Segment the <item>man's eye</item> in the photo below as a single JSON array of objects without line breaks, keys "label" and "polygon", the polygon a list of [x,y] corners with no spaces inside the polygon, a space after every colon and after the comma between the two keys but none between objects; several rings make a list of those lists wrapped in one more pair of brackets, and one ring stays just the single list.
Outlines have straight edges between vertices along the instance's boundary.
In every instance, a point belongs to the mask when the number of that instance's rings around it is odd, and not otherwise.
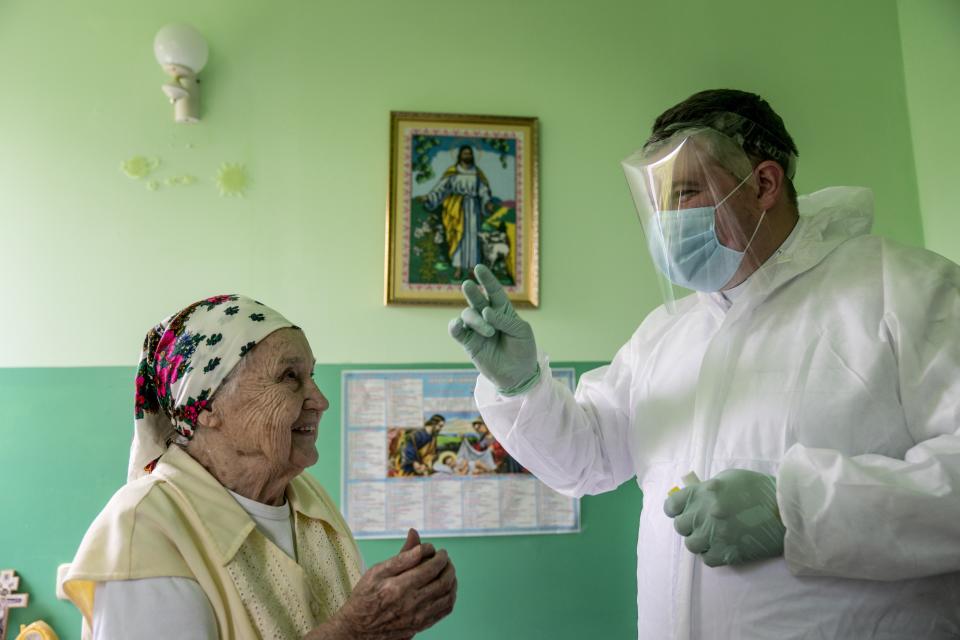
[{"label": "man's eye", "polygon": [[286,379],[299,380],[299,377],[297,373],[291,370],[285,373],[284,378]]}]

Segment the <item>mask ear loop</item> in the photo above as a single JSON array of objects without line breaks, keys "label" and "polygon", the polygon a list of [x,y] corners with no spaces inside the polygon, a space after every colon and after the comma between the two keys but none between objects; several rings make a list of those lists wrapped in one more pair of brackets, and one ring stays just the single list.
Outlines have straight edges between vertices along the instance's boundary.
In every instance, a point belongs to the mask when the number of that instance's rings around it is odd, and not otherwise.
[{"label": "mask ear loop", "polygon": [[757,225],[746,246],[744,249],[744,254],[745,256],[750,247],[764,219],[767,210],[763,210],[763,211]]},{"label": "mask ear loop", "polygon": [[717,203],[714,207],[716,209],[718,208],[738,190],[752,175],[752,171],[730,192],[721,201]]},{"label": "mask ear loop", "polygon": [[[743,254],[746,255],[764,219],[767,210],[763,210],[759,220],[748,242],[743,251]],[[715,211],[728,199],[752,176],[752,171],[726,196],[713,207]]]}]

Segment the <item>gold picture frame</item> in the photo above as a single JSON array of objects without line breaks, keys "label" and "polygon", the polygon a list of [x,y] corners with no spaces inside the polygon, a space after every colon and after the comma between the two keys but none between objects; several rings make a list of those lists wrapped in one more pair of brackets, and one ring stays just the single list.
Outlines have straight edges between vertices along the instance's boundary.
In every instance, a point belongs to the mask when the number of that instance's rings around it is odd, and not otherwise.
[{"label": "gold picture frame", "polygon": [[460,283],[472,275],[472,266],[482,262],[490,267],[503,285],[511,301],[520,306],[535,307],[539,306],[539,125],[536,117],[516,117],[404,112],[390,112],[390,169],[388,194],[385,269],[385,304],[406,304],[463,305]]}]

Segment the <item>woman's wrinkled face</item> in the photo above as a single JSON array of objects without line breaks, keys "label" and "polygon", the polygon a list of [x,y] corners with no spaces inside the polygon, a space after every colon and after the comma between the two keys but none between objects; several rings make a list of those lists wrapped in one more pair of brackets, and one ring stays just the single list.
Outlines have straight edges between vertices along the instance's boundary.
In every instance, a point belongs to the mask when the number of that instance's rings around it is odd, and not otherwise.
[{"label": "woman's wrinkled face", "polygon": [[218,393],[214,396],[213,409],[219,414],[224,434],[232,444],[238,457],[253,457],[262,459],[263,471],[274,477],[284,475],[295,476],[317,461],[316,441],[318,424],[329,403],[312,379],[315,362],[311,349],[302,331],[298,329],[288,328],[273,332],[244,356],[246,363],[232,374],[223,397]]}]

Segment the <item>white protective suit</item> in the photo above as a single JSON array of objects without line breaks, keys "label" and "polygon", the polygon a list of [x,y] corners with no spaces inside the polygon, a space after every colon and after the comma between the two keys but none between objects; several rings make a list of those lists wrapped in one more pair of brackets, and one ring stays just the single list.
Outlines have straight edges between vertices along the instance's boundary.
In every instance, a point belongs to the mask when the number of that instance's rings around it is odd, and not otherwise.
[{"label": "white protective suit", "polygon": [[[788,245],[762,267],[768,277],[750,278],[731,305],[719,294],[696,294],[678,302],[678,314],[654,310],[609,365],[583,375],[575,396],[552,379],[545,358],[541,380],[523,396],[505,398],[481,375],[475,397],[487,425],[513,457],[553,488],[572,497],[609,491],[635,476],[644,494],[637,549],[638,636],[643,639],[935,639],[960,637],[960,268],[940,256],[868,234],[872,221],[872,193],[866,189],[830,188],[800,199],[800,220]],[[669,489],[692,469],[703,479],[729,468],[748,469],[777,476],[779,508],[787,530],[784,556],[734,567],[709,568],[686,549],[662,507]]]}]

